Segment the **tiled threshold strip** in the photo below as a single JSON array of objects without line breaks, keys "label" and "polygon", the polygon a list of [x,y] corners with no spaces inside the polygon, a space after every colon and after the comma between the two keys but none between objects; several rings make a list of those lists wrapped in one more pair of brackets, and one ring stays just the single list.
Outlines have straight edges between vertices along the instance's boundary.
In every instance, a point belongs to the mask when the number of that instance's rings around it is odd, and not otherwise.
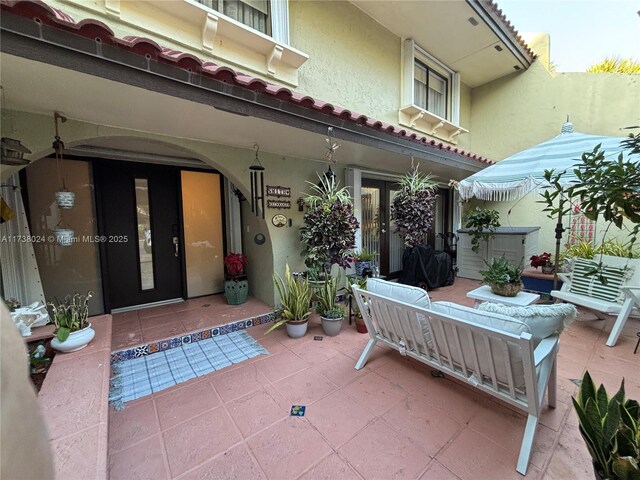
[{"label": "tiled threshold strip", "polygon": [[180,347],[183,345],[200,341],[227,334],[274,321],[276,317],[277,312],[270,312],[270,313],[213,327],[163,340],[148,343],[117,351],[112,352],[110,358],[110,362],[113,366],[114,363]]}]

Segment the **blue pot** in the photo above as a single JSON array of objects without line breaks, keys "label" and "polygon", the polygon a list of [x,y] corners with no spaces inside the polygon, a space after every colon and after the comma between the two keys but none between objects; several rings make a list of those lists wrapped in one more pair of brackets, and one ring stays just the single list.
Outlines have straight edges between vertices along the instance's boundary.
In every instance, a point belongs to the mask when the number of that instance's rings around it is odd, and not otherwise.
[{"label": "blue pot", "polygon": [[225,283],[225,296],[228,304],[233,305],[237,305],[245,303],[247,301],[248,293],[248,280],[226,280]]},{"label": "blue pot", "polygon": [[360,262],[355,262],[355,272],[357,276],[362,276],[364,268],[370,268],[371,266],[371,262],[369,261],[358,261]]}]

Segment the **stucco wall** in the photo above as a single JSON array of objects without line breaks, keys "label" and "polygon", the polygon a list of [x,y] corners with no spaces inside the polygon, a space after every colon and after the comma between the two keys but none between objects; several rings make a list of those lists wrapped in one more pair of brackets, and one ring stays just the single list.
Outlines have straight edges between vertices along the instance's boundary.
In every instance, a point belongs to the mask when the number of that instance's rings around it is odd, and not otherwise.
[{"label": "stucco wall", "polygon": [[[64,126],[64,139],[67,149],[97,138],[138,137],[182,147],[186,155],[197,158],[214,167],[238,187],[249,201],[243,202],[242,222],[244,251],[251,263],[248,269],[250,284],[250,294],[269,305],[274,305],[277,300],[271,278],[272,272],[283,273],[287,261],[293,270],[303,270],[303,260],[300,254],[302,247],[299,240],[299,229],[302,225],[303,212],[298,212],[296,201],[309,188],[305,181],[317,181],[316,172],[326,171],[326,163],[301,158],[287,157],[266,152],[260,152],[261,163],[266,167],[264,184],[290,186],[292,194],[292,208],[288,210],[267,209],[264,221],[250,212],[250,202],[249,167],[256,153],[252,150],[204,142],[170,137],[143,132],[70,120]],[[12,111],[13,134],[32,150],[34,158],[41,158],[53,153],[51,146],[52,135],[51,116]],[[292,227],[277,228],[270,222],[275,213],[283,213],[292,219]],[[267,239],[264,245],[257,245],[253,240],[257,233],[263,233]],[[338,168],[339,179],[343,182],[344,168]]]},{"label": "stucco wall", "polygon": [[[640,124],[640,75],[571,73],[551,74],[539,62],[535,62],[530,69],[473,89],[471,93],[471,122],[474,126],[471,136],[471,150],[496,160],[500,160],[558,135],[568,114],[575,130],[582,133],[622,137],[638,130],[621,130],[621,128]],[[544,206],[536,202],[541,199],[534,195],[529,195],[517,202],[488,202],[484,204],[501,212],[501,223],[506,226],[541,226],[540,249],[548,251],[555,245],[554,233],[555,221],[542,212]],[[606,238],[615,238],[628,241],[628,231],[611,227]],[[598,226],[598,238],[601,239],[606,226],[601,221]]]},{"label": "stucco wall", "polygon": [[547,140],[559,134],[568,114],[577,132],[613,136],[626,136],[628,131],[620,128],[640,124],[640,75],[571,73],[550,74],[539,62],[535,62],[526,72],[513,74],[472,90],[471,95],[471,122],[473,126],[471,149],[476,153],[498,160]]}]

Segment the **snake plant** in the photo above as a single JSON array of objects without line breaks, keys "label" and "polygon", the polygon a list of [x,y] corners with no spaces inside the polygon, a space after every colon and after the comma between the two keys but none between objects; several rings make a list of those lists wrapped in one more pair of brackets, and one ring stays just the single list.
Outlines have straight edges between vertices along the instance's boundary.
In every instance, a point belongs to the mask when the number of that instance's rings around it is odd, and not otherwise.
[{"label": "snake plant", "polygon": [[609,398],[603,384],[596,390],[588,370],[583,377],[577,399],[572,397],[573,404],[579,419],[579,430],[586,443],[592,458],[595,470],[602,478],[616,480],[640,480],[640,406],[636,400],[625,400],[624,379],[619,390],[613,397]]}]

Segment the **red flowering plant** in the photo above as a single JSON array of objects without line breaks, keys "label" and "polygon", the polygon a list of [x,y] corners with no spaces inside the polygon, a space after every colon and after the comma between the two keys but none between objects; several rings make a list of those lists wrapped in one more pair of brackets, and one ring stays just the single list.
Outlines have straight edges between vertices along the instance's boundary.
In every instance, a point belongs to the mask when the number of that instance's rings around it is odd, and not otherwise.
[{"label": "red flowering plant", "polygon": [[535,268],[542,267],[553,266],[551,259],[551,254],[546,252],[541,253],[543,254],[538,255],[534,255],[530,257],[530,265]]},{"label": "red flowering plant", "polygon": [[236,280],[240,277],[244,275],[244,269],[248,262],[248,258],[243,254],[230,252],[224,259],[224,264],[226,268],[228,275],[232,280]]}]

